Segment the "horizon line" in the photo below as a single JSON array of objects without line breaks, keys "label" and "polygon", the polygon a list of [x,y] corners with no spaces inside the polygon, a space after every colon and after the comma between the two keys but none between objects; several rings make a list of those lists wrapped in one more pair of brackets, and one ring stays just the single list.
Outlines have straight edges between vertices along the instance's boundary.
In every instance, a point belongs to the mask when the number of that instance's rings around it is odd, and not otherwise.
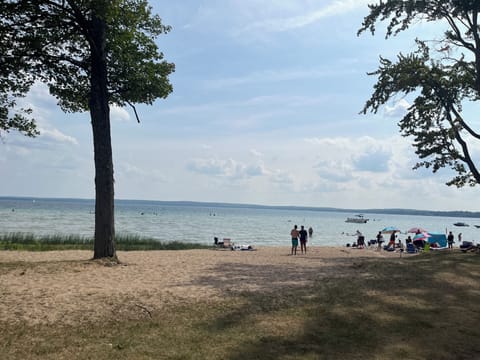
[{"label": "horizon line", "polygon": [[[114,201],[147,202],[155,202],[167,204],[181,204],[221,206],[226,207],[246,207],[272,209],[290,209],[301,210],[324,211],[328,211],[366,213],[380,213],[403,214],[407,213],[414,214],[444,215],[449,214],[449,215],[458,214],[469,215],[469,217],[475,217],[473,215],[480,217],[480,211],[462,210],[425,210],[406,208],[343,208],[328,206],[285,205],[267,205],[247,203],[235,203],[227,202],[205,201],[179,200],[157,200],[131,199],[115,198]],[[95,202],[94,198],[57,197],[16,196],[7,195],[0,195],[0,199],[21,199],[44,200],[70,200],[91,201]]]}]

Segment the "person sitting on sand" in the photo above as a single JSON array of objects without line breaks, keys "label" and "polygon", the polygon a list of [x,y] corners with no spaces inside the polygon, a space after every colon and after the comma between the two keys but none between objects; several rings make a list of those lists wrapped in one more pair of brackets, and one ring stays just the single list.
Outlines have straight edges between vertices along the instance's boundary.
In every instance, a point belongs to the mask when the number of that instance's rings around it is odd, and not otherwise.
[{"label": "person sitting on sand", "polygon": [[419,240],[414,240],[413,243],[414,244],[416,248],[421,249],[423,249],[425,247],[426,241],[421,239],[417,239]]}]

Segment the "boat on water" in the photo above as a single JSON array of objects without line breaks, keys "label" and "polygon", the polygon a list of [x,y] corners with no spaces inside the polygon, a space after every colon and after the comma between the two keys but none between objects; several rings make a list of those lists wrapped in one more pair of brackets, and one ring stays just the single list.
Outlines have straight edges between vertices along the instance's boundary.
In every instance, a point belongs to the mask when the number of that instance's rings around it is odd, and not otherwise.
[{"label": "boat on water", "polygon": [[352,223],[368,223],[366,222],[370,219],[364,217],[362,214],[358,214],[360,215],[355,215],[355,217],[350,217],[345,220],[345,222]]},{"label": "boat on water", "polygon": [[457,222],[452,225],[457,226],[462,226],[464,227],[469,226],[467,223],[461,222]]}]

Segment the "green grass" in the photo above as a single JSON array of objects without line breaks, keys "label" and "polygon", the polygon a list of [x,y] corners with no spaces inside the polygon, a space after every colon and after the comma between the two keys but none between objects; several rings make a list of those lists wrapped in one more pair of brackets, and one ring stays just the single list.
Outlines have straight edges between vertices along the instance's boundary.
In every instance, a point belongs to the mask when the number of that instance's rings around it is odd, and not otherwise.
[{"label": "green grass", "polygon": [[[246,359],[279,360],[296,359],[446,359],[478,359],[480,352],[480,326],[480,255],[444,252],[399,259],[356,259],[341,272],[318,276],[314,283],[306,286],[286,287],[281,291],[275,290],[227,292],[221,301],[184,303],[153,310],[151,315],[133,318],[120,314],[111,315],[110,320],[75,326],[65,326],[60,323],[48,326],[32,326],[0,323],[0,351],[4,359],[214,359],[242,360]],[[273,271],[286,271],[281,266],[268,265],[258,267],[258,276],[265,276]],[[223,268],[226,283],[238,273],[238,268],[227,269]],[[219,279],[216,286],[222,286]]]},{"label": "green grass", "polygon": [[[93,250],[93,239],[76,235],[62,235],[58,234],[54,235],[38,236],[28,233],[9,233],[0,235],[0,250],[15,250],[38,251],[65,250]],[[212,248],[209,245],[176,241],[166,242],[134,235],[120,235],[115,236],[116,249],[121,251],[148,250],[180,250],[195,249]]]}]

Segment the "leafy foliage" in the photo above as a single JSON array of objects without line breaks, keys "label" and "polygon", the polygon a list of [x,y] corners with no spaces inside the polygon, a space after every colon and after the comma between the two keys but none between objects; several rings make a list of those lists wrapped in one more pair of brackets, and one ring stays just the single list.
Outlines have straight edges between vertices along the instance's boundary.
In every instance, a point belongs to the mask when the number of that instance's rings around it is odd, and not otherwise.
[{"label": "leafy foliage", "polygon": [[25,95],[36,80],[48,85],[51,94],[56,97],[61,108],[67,112],[90,111],[94,148],[96,197],[94,258],[115,257],[114,230],[114,186],[109,109],[110,104],[131,105],[138,119],[134,103],[152,104],[155,99],[167,97],[173,89],[167,77],[174,71],[174,65],[163,60],[163,55],[158,49],[154,39],[159,35],[168,32],[171,28],[163,25],[160,18],[153,14],[146,0],[9,0],[0,2],[0,66],[0,130],[14,128],[32,136],[36,134],[34,120],[25,116],[31,109],[17,109],[15,99]]},{"label": "leafy foliage", "polygon": [[374,35],[377,22],[387,21],[386,38],[394,36],[421,21],[445,22],[447,29],[439,40],[433,41],[416,40],[417,50],[409,54],[400,53],[394,61],[381,57],[379,69],[369,74],[378,77],[372,96],[366,103],[362,113],[369,111],[377,113],[380,108],[399,95],[409,95],[415,98],[399,124],[403,136],[412,136],[416,153],[421,160],[413,168],[426,167],[435,172],[444,167],[450,167],[458,174],[446,184],[461,187],[467,184],[473,186],[480,183],[480,175],[471,152],[475,142],[480,141],[480,134],[473,129],[464,117],[462,111],[465,104],[478,101],[480,96],[480,31],[478,20],[480,9],[480,2],[455,0],[445,1],[404,1],[392,0],[369,6],[371,12],[364,20],[358,34],[368,30]]},{"label": "leafy foliage", "polygon": [[[91,53],[95,51],[92,30],[93,14],[104,13],[106,17],[107,35],[106,44],[109,98],[109,103],[121,106],[126,104],[141,103],[152,104],[155,99],[167,97],[172,90],[167,76],[174,71],[174,64],[166,62],[154,41],[157,36],[170,31],[170,27],[163,25],[158,15],[153,15],[147,1],[137,0],[97,1],[93,0],[73,1],[50,0],[16,1],[3,2],[0,6],[0,35],[6,39],[2,44],[1,64],[11,64],[10,69],[4,72],[12,73],[22,66],[23,72],[9,83],[15,95],[25,94],[34,80],[40,80],[48,84],[51,93],[59,100],[59,104],[65,112],[89,111],[88,101],[90,92],[91,66]],[[105,7],[101,12],[97,11],[99,6]],[[4,88],[0,88],[0,93],[5,93]]]},{"label": "leafy foliage", "polygon": [[[15,49],[14,34],[6,32],[8,21],[5,17],[0,16],[0,34],[2,34],[2,39],[0,42],[0,136],[2,131],[7,132],[13,129],[17,130],[28,136],[34,136],[38,134],[36,130],[34,119],[29,118],[32,109],[26,108],[18,108],[16,99],[22,97],[29,89],[33,82],[33,78],[27,72],[26,65],[21,56],[11,56]],[[6,4],[0,3],[0,11],[2,14]]]}]

